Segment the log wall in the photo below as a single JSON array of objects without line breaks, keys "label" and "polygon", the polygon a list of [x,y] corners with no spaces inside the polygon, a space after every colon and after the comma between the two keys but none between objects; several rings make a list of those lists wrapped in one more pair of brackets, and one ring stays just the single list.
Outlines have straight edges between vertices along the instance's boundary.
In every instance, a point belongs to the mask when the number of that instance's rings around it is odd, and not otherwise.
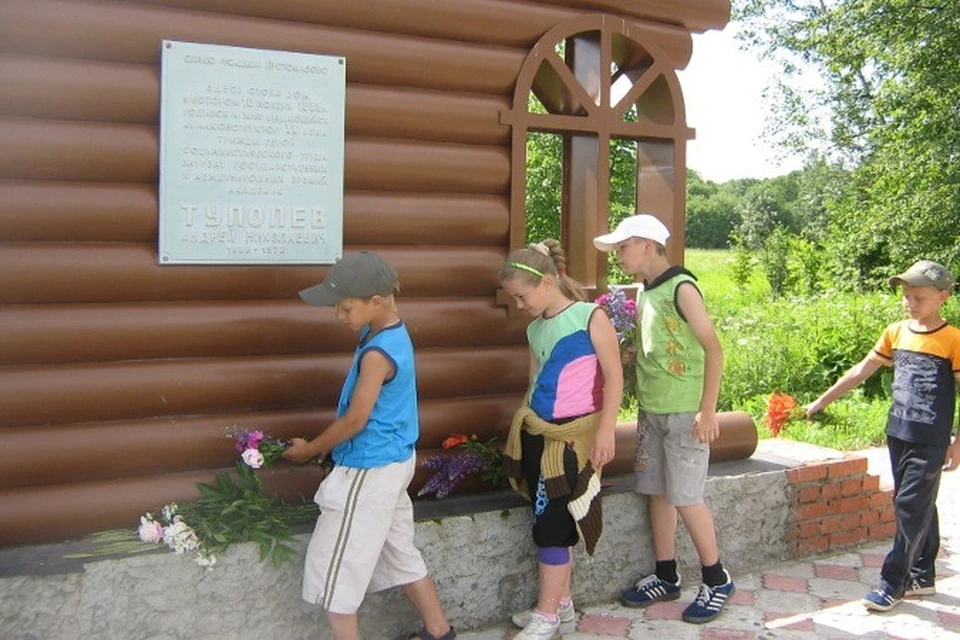
[{"label": "log wall", "polygon": [[[302,2],[297,0],[0,0],[0,349],[0,545],[61,539],[107,528],[133,526],[139,514],[173,500],[194,498],[194,485],[234,462],[227,427],[261,428],[280,438],[312,434],[329,421],[355,340],[328,312],[300,304],[296,292],[323,279],[327,268],[294,266],[157,266],[160,42],[167,39],[346,56],[348,68],[346,101],[344,250],[374,249],[397,266],[401,281],[400,306],[417,347],[422,414],[421,450],[434,449],[451,430],[487,437],[503,433],[526,385],[525,319],[511,317],[495,302],[496,274],[509,248],[510,129],[499,118],[510,102],[517,74],[530,49],[547,30],[566,20],[597,11],[630,19],[681,69],[691,56],[690,31],[723,26],[729,14],[728,0],[526,0],[367,0]],[[286,497],[313,494],[317,470],[300,468],[272,474],[270,485]]]}]

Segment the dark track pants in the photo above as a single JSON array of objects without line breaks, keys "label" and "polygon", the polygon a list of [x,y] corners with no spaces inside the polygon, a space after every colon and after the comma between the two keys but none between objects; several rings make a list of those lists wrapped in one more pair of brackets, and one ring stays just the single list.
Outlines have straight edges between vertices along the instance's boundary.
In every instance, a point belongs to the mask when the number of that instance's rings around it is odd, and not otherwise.
[{"label": "dark track pants", "polygon": [[901,597],[913,577],[931,581],[935,579],[935,560],[939,550],[940,541],[936,499],[946,453],[945,447],[908,442],[889,436],[887,440],[894,480],[894,503],[897,528],[893,547],[886,557],[881,570],[881,588],[893,597]]}]

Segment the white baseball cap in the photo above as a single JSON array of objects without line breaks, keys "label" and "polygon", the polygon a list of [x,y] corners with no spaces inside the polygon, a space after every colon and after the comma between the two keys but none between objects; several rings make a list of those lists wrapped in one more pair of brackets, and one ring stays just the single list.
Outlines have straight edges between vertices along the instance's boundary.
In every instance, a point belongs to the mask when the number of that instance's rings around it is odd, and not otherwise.
[{"label": "white baseball cap", "polygon": [[652,240],[665,246],[670,234],[666,226],[658,219],[652,215],[646,214],[640,214],[625,218],[617,226],[613,232],[594,238],[593,243],[598,250],[606,252],[614,251],[617,244],[629,238],[634,237]]}]

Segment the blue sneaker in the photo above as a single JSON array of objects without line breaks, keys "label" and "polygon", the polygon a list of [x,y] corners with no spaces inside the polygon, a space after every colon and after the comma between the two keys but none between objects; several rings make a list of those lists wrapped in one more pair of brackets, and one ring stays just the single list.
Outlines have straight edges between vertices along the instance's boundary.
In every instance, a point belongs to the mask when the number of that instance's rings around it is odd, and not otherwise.
[{"label": "blue sneaker", "polygon": [[913,577],[908,584],[903,597],[914,597],[932,595],[936,594],[935,580],[927,578]]},{"label": "blue sneaker", "polygon": [[679,598],[681,590],[679,576],[676,584],[666,581],[653,574],[638,581],[635,586],[622,592],[620,600],[622,604],[628,607],[644,607],[657,602],[675,600]]},{"label": "blue sneaker", "polygon": [[889,594],[881,588],[873,590],[864,596],[861,602],[868,610],[884,612],[889,611],[901,602],[902,598],[893,596]]},{"label": "blue sneaker", "polygon": [[728,599],[735,591],[735,586],[728,572],[724,570],[727,580],[724,584],[713,587],[701,583],[698,594],[692,603],[683,611],[682,619],[688,623],[700,624],[708,622],[716,618],[725,606]]}]

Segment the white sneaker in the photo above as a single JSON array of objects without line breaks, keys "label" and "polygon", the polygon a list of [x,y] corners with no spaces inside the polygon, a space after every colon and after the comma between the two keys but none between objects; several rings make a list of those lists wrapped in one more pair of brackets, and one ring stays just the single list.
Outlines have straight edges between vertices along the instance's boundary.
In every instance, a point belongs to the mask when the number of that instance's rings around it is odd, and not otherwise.
[{"label": "white sneaker", "polygon": [[[561,624],[573,622],[576,620],[576,612],[573,602],[569,601],[567,604],[559,606],[557,612]],[[524,628],[529,623],[535,609],[530,609],[513,614],[511,620],[517,627]]]},{"label": "white sneaker", "polygon": [[555,637],[559,631],[560,621],[552,622],[538,612],[532,612],[528,623],[514,638],[514,640],[549,640]]}]

